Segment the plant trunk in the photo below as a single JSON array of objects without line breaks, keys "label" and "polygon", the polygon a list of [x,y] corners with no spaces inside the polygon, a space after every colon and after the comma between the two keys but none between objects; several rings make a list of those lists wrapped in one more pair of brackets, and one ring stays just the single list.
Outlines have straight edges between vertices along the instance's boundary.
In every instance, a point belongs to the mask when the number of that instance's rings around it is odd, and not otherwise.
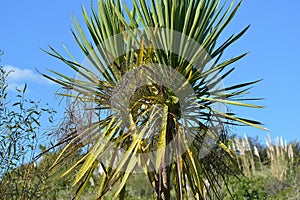
[{"label": "plant trunk", "polygon": [[[155,189],[157,194],[157,199],[160,200],[170,200],[170,182],[171,164],[170,160],[172,157],[172,153],[170,148],[167,148],[165,149],[164,158],[161,165],[162,166],[159,172],[158,177],[159,177],[157,183],[156,181],[156,185]],[[173,119],[169,115],[167,123],[166,140],[166,145],[172,141],[173,137],[174,129],[175,125]]]},{"label": "plant trunk", "polygon": [[162,169],[160,173],[160,178],[158,186],[158,194],[157,199],[160,200],[170,200],[170,167],[168,166]]},{"label": "plant trunk", "polygon": [[122,191],[121,191],[119,196],[119,200],[124,200],[125,199],[126,191],[126,183],[122,189]]}]

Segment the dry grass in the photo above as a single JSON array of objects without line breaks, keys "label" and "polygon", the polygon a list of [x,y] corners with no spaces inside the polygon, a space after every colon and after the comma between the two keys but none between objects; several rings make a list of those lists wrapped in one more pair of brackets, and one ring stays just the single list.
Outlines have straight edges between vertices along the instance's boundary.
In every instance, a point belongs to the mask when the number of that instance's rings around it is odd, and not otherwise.
[{"label": "dry grass", "polygon": [[294,155],[293,151],[292,144],[287,145],[287,141],[283,142],[282,137],[277,137],[273,142],[269,133],[266,139],[266,146],[267,156],[269,161],[269,165],[263,165],[261,160],[261,156],[256,146],[251,146],[248,138],[245,134],[244,138],[235,138],[232,142],[231,148],[236,154],[236,158],[240,169],[247,177],[251,177],[255,173],[260,173],[267,174],[263,171],[264,167],[268,167],[270,172],[273,177],[281,181],[285,180],[287,177],[287,173],[292,170],[292,166],[294,161]]},{"label": "dry grass", "polygon": [[286,140],[284,143],[282,137],[277,137],[274,142],[274,144],[269,134],[267,140],[266,138],[267,149],[267,153],[268,157],[270,160],[270,170],[273,176],[274,177],[281,181],[285,180],[287,178],[287,174],[293,164],[294,160],[294,155],[293,151],[292,144],[287,145]]}]

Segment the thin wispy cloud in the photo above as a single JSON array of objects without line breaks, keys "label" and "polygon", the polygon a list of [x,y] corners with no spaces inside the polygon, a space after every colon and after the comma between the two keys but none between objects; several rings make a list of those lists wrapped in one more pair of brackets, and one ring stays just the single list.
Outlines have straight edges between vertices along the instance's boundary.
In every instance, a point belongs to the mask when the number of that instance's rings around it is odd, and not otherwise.
[{"label": "thin wispy cloud", "polygon": [[14,88],[19,87],[17,88],[23,87],[25,83],[31,83],[43,85],[48,85],[52,84],[52,82],[41,75],[37,72],[34,71],[30,69],[22,69],[14,66],[8,65],[7,65],[3,67],[6,72],[10,72],[8,78],[7,77],[8,85],[8,89],[10,89],[14,90]]}]

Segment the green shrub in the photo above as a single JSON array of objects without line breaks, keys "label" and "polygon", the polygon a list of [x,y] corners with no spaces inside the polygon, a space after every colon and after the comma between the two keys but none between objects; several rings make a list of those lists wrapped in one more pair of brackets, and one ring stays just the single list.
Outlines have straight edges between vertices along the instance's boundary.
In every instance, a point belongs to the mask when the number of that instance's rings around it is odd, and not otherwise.
[{"label": "green shrub", "polygon": [[39,102],[38,102],[25,98],[26,83],[22,89],[18,88],[15,89],[16,97],[11,101],[7,91],[8,86],[7,79],[10,72],[5,71],[0,65],[0,199],[20,199],[24,200],[29,199],[40,199],[41,195],[45,195],[43,188],[45,188],[44,182],[47,178],[43,172],[36,168],[36,163],[32,161],[36,155],[38,140],[41,135],[41,125],[40,123],[45,115],[50,114],[48,120],[52,120],[53,109],[41,108]]},{"label": "green shrub", "polygon": [[[300,166],[299,166],[295,168],[293,172],[289,174],[286,183],[285,181],[286,187],[282,189],[278,189],[275,193],[271,194],[268,199],[271,200],[283,200],[281,199],[290,200],[298,200],[300,197]],[[276,186],[276,182],[274,182],[272,183],[274,187]]]},{"label": "green shrub", "polygon": [[229,187],[232,193],[232,197],[229,193],[226,193],[226,195],[223,200],[232,200],[230,199],[239,200],[262,200],[267,199],[267,194],[263,186],[263,179],[260,177],[254,177],[250,179],[246,177],[241,176],[237,177],[231,177],[229,180]]}]

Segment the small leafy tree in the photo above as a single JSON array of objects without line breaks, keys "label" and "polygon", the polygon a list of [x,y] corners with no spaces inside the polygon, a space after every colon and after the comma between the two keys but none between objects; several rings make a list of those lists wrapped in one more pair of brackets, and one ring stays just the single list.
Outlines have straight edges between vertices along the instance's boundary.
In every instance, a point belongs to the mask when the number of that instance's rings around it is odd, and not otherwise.
[{"label": "small leafy tree", "polygon": [[45,179],[44,174],[39,172],[36,168],[36,163],[32,162],[37,152],[38,140],[42,135],[40,121],[45,114],[49,114],[48,118],[51,122],[54,111],[48,108],[41,108],[38,102],[25,98],[25,94],[27,86],[26,83],[22,89],[17,88],[15,89],[16,97],[13,102],[10,101],[7,90],[8,86],[7,79],[11,72],[4,71],[4,68],[0,67],[0,199],[37,199],[43,192],[40,187]]}]

